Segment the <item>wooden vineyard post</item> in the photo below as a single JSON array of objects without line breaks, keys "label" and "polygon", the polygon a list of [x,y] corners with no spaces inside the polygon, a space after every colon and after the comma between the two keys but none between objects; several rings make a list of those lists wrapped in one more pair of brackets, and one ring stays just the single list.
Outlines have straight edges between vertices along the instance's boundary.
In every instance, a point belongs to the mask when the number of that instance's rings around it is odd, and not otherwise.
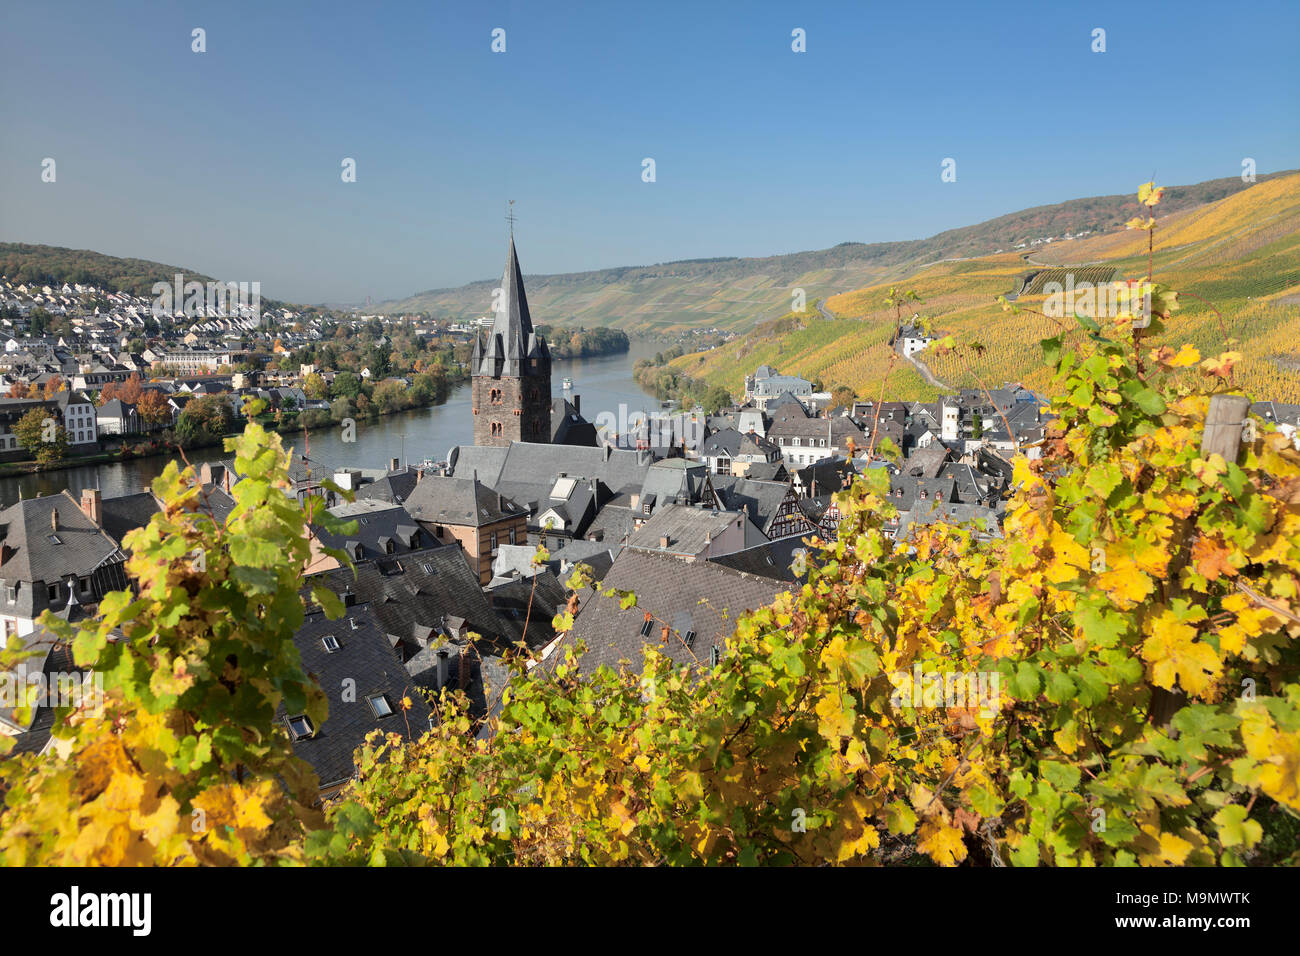
[{"label": "wooden vineyard post", "polygon": [[1240,449],[1242,432],[1251,400],[1245,396],[1220,394],[1212,397],[1207,415],[1200,453],[1201,459],[1207,459],[1213,454],[1219,454],[1227,463],[1235,463]]},{"label": "wooden vineyard post", "polygon": [[[1240,451],[1243,430],[1248,415],[1250,399],[1240,395],[1219,394],[1212,396],[1207,414],[1199,456],[1204,460],[1217,453],[1229,464],[1235,463]],[[1175,714],[1186,702],[1186,695],[1180,691],[1170,691],[1158,687],[1153,689],[1149,710],[1149,721],[1160,728],[1166,726]],[[1178,569],[1171,567],[1171,580],[1177,577]]]}]

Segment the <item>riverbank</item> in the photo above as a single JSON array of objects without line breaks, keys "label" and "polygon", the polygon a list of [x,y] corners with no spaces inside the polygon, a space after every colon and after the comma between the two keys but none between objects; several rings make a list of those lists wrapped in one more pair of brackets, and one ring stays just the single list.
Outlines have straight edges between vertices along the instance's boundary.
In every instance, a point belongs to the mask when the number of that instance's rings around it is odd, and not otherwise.
[{"label": "riverbank", "polygon": [[[239,427],[225,433],[205,440],[190,441],[182,445],[175,441],[156,436],[139,436],[140,442],[124,442],[112,450],[105,450],[92,454],[67,457],[58,461],[42,463],[34,460],[0,463],[0,478],[40,474],[165,456],[174,458],[179,452],[224,447],[224,440],[241,434],[247,419],[238,419]],[[342,426],[342,421],[329,420],[316,424],[304,423],[300,420],[292,423],[277,423],[272,416],[263,415],[252,419],[266,429],[284,435]],[[373,425],[385,418],[445,404],[448,396],[444,396],[441,401],[429,405],[408,407],[387,412],[374,412],[353,419],[359,424]]]},{"label": "riverbank", "polygon": [[[309,427],[311,459],[332,472],[347,467],[381,468],[394,458],[408,465],[424,459],[445,460],[453,446],[473,443],[472,393],[468,379],[451,382],[445,403],[382,415],[377,420],[356,414],[355,435],[336,424]],[[65,460],[57,471],[0,474],[0,508],[20,499],[55,494],[67,490],[76,497],[85,488],[99,489],[105,499],[144,491],[176,455],[173,445],[169,452],[131,459],[97,456]],[[621,407],[629,413],[658,409],[658,404],[631,378],[635,360],[653,355],[664,343],[633,338],[630,352],[577,359],[555,359],[552,368],[553,397],[581,396],[582,415],[592,422],[604,411],[617,417]],[[218,462],[229,455],[218,445],[188,449],[186,455],[191,463]],[[304,443],[298,424],[281,430],[286,446],[295,446],[295,455],[302,454]],[[563,391],[563,379],[570,378],[574,386],[569,395]]]}]

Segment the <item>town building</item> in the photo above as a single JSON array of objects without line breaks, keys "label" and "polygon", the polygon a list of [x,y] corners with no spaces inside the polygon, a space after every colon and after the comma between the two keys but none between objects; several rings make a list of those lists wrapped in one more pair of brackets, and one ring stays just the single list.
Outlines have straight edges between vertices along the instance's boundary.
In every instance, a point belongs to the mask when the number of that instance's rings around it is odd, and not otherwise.
[{"label": "town building", "polygon": [[551,360],[545,340],[533,327],[512,234],[494,320],[485,340],[476,333],[471,360],[471,400],[475,445],[507,446],[513,441],[547,443],[552,437]]}]

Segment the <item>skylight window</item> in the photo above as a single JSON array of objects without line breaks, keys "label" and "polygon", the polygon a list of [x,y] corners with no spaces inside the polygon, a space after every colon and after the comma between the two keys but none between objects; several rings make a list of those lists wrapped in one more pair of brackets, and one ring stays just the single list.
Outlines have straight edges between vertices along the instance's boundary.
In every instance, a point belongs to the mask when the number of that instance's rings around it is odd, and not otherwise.
[{"label": "skylight window", "polygon": [[49,534],[47,537],[51,544],[56,545],[60,545],[63,543],[57,534]]},{"label": "skylight window", "polygon": [[294,740],[300,740],[309,738],[314,735],[314,727],[310,719],[305,715],[296,715],[288,718],[288,724],[290,732]]},{"label": "skylight window", "polygon": [[640,631],[641,636],[648,637],[652,629],[653,621],[651,617],[647,615],[642,624]]},{"label": "skylight window", "polygon": [[576,479],[569,477],[565,477],[557,480],[551,493],[551,499],[566,500],[571,494],[576,484]]},{"label": "skylight window", "polygon": [[322,637],[322,644],[327,652],[333,653],[339,650],[341,645],[337,638],[333,634]]},{"label": "skylight window", "polygon": [[367,701],[370,706],[375,717],[380,718],[391,716],[394,712],[386,694],[375,694],[367,696]]}]

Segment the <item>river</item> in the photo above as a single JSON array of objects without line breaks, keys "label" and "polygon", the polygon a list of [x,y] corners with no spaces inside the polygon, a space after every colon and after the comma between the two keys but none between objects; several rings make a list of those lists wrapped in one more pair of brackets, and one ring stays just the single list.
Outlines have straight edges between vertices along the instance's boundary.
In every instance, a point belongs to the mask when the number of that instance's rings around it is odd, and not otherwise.
[{"label": "river", "polygon": [[[341,426],[336,425],[310,433],[310,456],[328,467],[386,468],[391,458],[414,464],[426,458],[445,460],[452,446],[473,443],[469,382],[455,384],[446,403],[382,417],[373,422],[357,421],[355,443],[343,443]],[[666,347],[662,343],[633,339],[628,353],[553,361],[552,395],[562,396],[564,378],[571,379],[585,418],[593,422],[604,410],[618,416],[620,404],[628,407],[628,413],[653,410],[660,404],[636,385],[631,374],[636,361]],[[6,507],[22,497],[57,494],[66,488],[77,498],[82,489],[98,487],[106,498],[144,491],[170,460],[166,455],[139,459],[0,478],[0,506]],[[215,461],[229,456],[218,445],[186,452],[190,462]],[[300,448],[304,436],[301,432],[284,434],[284,442]]]}]

